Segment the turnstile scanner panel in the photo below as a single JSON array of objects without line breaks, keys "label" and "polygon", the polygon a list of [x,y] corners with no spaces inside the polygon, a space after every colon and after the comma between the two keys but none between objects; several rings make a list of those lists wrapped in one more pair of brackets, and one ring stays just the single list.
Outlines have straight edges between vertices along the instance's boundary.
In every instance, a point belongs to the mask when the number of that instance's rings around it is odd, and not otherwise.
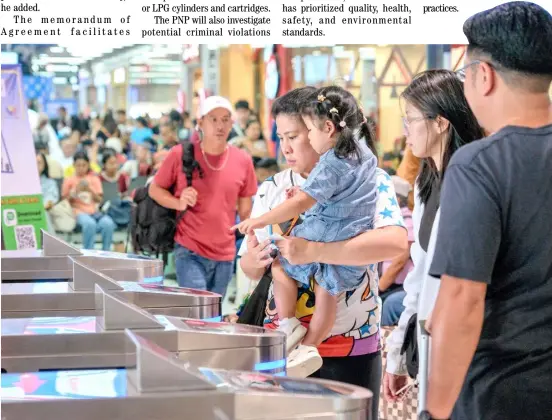
[{"label": "turnstile scanner panel", "polygon": [[124,328],[132,328],[153,342],[184,360],[201,366],[279,373],[285,372],[285,336],[279,332],[251,326],[182,318],[152,314],[122,299],[113,291],[106,291],[97,286],[98,291],[95,295],[99,316],[81,317],[61,317],[14,319],[2,319],[2,368],[9,373],[42,370],[65,369],[116,368],[127,366]]},{"label": "turnstile scanner panel", "polygon": [[170,315],[189,318],[220,320],[222,296],[211,292],[177,287],[168,287],[156,284],[130,282],[126,281],[118,282],[104,274],[78,261],[73,261],[73,274],[71,279],[67,282],[3,283],[1,287],[2,293],[1,298],[2,318],[53,317],[88,316],[96,315],[94,286],[98,285],[105,290],[111,291],[114,295],[156,314]]},{"label": "turnstile scanner panel", "polygon": [[91,250],[80,250],[70,245],[58,238],[42,230],[43,250],[29,250],[1,251],[1,282],[52,281],[66,281],[72,278],[73,272],[73,261],[79,261],[120,281],[137,281],[157,283],[162,282],[164,269],[162,260],[137,255]]},{"label": "turnstile scanner panel", "polygon": [[252,420],[330,419],[341,420],[369,420],[373,394],[367,389],[337,382],[314,379],[295,379],[258,373],[205,368],[200,368],[179,359],[136,332],[125,330],[128,363],[125,369],[58,371],[2,375],[2,401],[3,417],[7,420],[25,419],[56,420],[63,418],[86,420],[96,420],[100,418],[115,418],[123,420],[144,420],[154,418],[173,420],[185,418]]}]

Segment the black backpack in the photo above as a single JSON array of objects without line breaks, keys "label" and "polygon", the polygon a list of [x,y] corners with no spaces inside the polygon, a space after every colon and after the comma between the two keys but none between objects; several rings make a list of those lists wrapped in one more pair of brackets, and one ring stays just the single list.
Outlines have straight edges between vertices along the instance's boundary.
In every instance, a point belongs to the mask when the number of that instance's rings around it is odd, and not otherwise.
[{"label": "black backpack", "polygon": [[415,312],[408,321],[405,332],[403,344],[400,353],[406,357],[406,364],[408,373],[411,378],[416,379],[418,374],[419,366],[418,341],[417,338],[417,315]]},{"label": "black backpack", "polygon": [[[174,238],[176,231],[177,224],[181,219],[185,212],[178,212],[172,209],[168,209],[160,205],[149,196],[149,185],[136,189],[135,193],[130,226],[130,233],[133,246],[135,252],[153,256],[154,254],[157,259],[161,254],[166,265],[169,252],[173,252],[174,246]],[[188,187],[192,185],[193,174],[196,169],[199,173],[199,177],[203,177],[203,172],[194,156],[194,145],[190,142],[182,142],[182,147],[183,151],[182,156],[182,169],[186,176]],[[175,185],[173,185],[170,190],[174,194]]]}]

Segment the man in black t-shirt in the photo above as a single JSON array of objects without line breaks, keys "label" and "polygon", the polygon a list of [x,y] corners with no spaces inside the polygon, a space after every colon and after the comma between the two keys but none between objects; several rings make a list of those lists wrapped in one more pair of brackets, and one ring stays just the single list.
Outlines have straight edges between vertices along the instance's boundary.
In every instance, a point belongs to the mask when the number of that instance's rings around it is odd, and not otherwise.
[{"label": "man in black t-shirt", "polygon": [[463,147],[453,156],[446,172],[441,198],[441,215],[430,275],[441,278],[441,288],[431,319],[430,331],[432,336],[427,411],[432,418],[462,420],[507,420],[552,418],[552,254],[552,107],[548,91],[552,80],[552,16],[540,6],[522,1],[501,5],[471,17],[463,27],[469,43],[466,65],[463,72],[466,97],[481,125],[491,134],[488,138]]}]

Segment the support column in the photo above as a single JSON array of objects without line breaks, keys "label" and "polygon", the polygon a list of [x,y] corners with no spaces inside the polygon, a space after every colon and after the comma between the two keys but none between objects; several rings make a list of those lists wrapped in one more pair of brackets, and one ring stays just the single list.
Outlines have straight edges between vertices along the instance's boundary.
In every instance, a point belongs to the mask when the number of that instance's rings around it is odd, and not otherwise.
[{"label": "support column", "polygon": [[219,94],[226,97],[233,103],[239,100],[247,100],[251,106],[255,103],[255,91],[254,86],[255,78],[254,74],[255,70],[252,51],[250,45],[240,45],[232,44],[220,51],[219,69],[220,81],[220,87]]},{"label": "support column", "polygon": [[213,95],[220,95],[220,75],[219,56],[220,52],[219,47],[215,47],[209,48],[208,45],[201,44],[200,49],[200,54],[201,66],[203,77],[203,84],[205,89],[209,91]]},{"label": "support column", "polygon": [[82,110],[88,105],[88,88],[90,81],[89,77],[84,78],[83,76],[83,78],[79,78],[79,89],[78,93],[79,103],[79,109]]},{"label": "support column", "polygon": [[451,70],[453,65],[452,60],[452,51],[451,46],[452,45],[448,44],[447,45],[443,45],[443,67],[447,69]]},{"label": "support column", "polygon": [[434,69],[443,68],[444,63],[443,62],[443,45],[437,44],[431,44],[427,46],[427,69]]},{"label": "support column", "polygon": [[191,72],[188,64],[181,62],[181,78],[180,88],[184,93],[185,97],[185,101],[184,105],[185,111],[192,112],[193,87],[191,80]]}]

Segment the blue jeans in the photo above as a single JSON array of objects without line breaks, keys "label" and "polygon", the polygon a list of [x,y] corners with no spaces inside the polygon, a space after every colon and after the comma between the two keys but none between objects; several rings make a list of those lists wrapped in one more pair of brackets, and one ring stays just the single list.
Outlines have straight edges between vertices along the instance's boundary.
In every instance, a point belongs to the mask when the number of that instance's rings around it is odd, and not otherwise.
[{"label": "blue jeans", "polygon": [[102,249],[108,252],[111,248],[114,232],[116,228],[115,224],[109,216],[100,214],[89,215],[81,213],[77,217],[77,224],[82,228],[83,242],[83,249],[94,249],[95,239],[96,233],[101,233],[102,237]]},{"label": "blue jeans", "polygon": [[229,283],[232,277],[234,261],[216,261],[203,257],[188,249],[176,244],[174,252],[177,280],[180,287],[185,287],[202,290],[207,290],[224,296]]},{"label": "blue jeans", "polygon": [[407,293],[403,290],[398,290],[392,293],[384,300],[383,305],[381,321],[381,325],[384,327],[394,326],[398,324],[399,319],[401,315],[404,310],[403,301]]}]

